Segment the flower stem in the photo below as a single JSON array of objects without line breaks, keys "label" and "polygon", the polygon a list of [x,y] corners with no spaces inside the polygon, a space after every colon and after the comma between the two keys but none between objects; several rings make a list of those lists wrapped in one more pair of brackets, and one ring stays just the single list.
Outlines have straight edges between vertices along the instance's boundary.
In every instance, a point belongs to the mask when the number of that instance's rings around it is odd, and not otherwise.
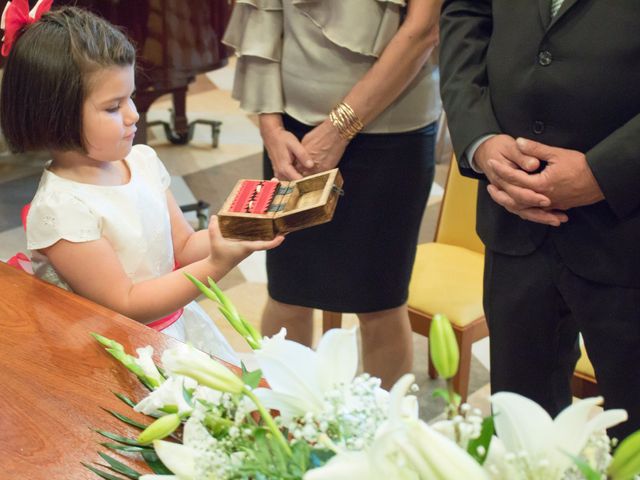
[{"label": "flower stem", "polygon": [[269,429],[283,448],[288,457],[292,457],[292,451],[282,433],[277,426],[273,418],[250,389],[246,388],[242,392],[251,399],[256,406],[261,416]]}]

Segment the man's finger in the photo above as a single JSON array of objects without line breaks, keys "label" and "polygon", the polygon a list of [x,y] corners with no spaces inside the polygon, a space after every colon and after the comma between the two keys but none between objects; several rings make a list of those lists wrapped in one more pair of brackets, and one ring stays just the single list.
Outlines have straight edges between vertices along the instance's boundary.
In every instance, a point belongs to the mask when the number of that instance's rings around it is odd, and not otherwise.
[{"label": "man's finger", "polygon": [[537,207],[523,208],[519,205],[505,192],[499,189],[493,185],[489,185],[487,189],[490,195],[495,202],[503,207],[513,214],[517,215],[526,220],[558,227],[569,219],[565,213],[556,211],[548,211]]},{"label": "man's finger", "polygon": [[495,175],[499,178],[500,182],[539,192],[544,191],[544,178],[539,174],[530,174],[521,170],[510,168],[501,163],[490,160],[489,163]]},{"label": "man's finger", "polygon": [[528,172],[532,172],[537,170],[540,166],[540,160],[533,156],[522,153],[514,141],[508,145],[509,151],[508,159],[510,163],[514,168],[523,170]]},{"label": "man's finger", "polygon": [[564,213],[557,211],[549,211],[538,208],[529,208],[519,212],[520,217],[526,220],[558,227],[563,223],[568,222],[568,217]]},{"label": "man's finger", "polygon": [[524,208],[533,207],[543,208],[551,206],[551,202],[549,198],[530,189],[517,186],[510,184],[505,184],[503,189],[519,206]]},{"label": "man's finger", "polygon": [[520,137],[516,140],[516,144],[521,153],[541,160],[550,161],[555,155],[555,148],[532,140],[526,139]]}]

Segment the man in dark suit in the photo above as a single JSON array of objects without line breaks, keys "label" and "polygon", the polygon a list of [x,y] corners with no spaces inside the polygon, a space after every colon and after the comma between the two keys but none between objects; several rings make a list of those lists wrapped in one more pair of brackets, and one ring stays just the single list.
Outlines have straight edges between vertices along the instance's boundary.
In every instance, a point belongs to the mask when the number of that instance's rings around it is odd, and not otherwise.
[{"label": "man in dark suit", "polygon": [[571,402],[570,380],[576,361],[578,331],[582,334],[607,406],[627,409],[630,420],[611,432],[620,439],[640,427],[640,3],[636,0],[444,0],[441,21],[441,88],[454,146],[462,174],[479,179],[477,230],[486,246],[484,305],[491,336],[491,379],[493,391],[510,390],[532,398],[554,416]]}]

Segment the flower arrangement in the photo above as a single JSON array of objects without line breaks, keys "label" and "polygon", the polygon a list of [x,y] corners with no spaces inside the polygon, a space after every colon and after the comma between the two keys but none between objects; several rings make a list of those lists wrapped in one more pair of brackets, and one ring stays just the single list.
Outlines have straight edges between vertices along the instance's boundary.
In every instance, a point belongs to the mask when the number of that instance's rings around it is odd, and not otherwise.
[{"label": "flower arrangement", "polygon": [[629,480],[640,472],[640,431],[621,442],[613,455],[605,429],[627,419],[624,410],[609,410],[593,415],[592,408],[602,400],[595,398],[578,401],[553,419],[537,404],[519,395],[503,392],[492,395],[493,416],[482,419],[480,412],[463,403],[450,386],[458,367],[458,350],[449,320],[439,314],[433,319],[429,339],[434,365],[449,387],[434,394],[446,400],[445,419],[429,425],[418,418],[413,375],[404,375],[389,392],[380,388],[380,380],[366,374],[357,375],[356,330],[335,329],[325,333],[315,351],[287,339],[285,330],[271,338],[261,338],[210,279],[208,287],[191,277],[205,295],[219,303],[219,309],[254,350],[260,369],[250,372],[243,365],[241,377],[197,349],[184,344],[163,352],[161,367],[152,362],[153,347],[137,348],[137,356],[129,355],[119,343],[94,333],[94,337],[151,391],[137,403],[119,394],[124,403],[155,420],[145,425],[116,412],[110,412],[141,432],[133,439],[99,431],[114,442],[102,444],[121,455],[141,455],[154,473],[141,475],[110,454],[100,453],[106,465],[84,465],[103,479],[180,480],[301,479],[305,480],[402,479],[449,480],[549,480],[598,479]]}]

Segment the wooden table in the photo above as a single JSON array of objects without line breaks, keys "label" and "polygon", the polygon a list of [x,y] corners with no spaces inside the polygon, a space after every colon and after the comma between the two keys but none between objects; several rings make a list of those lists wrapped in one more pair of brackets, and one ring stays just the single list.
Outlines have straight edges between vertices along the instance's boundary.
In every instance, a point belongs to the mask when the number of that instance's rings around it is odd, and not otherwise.
[{"label": "wooden table", "polygon": [[96,452],[102,448],[97,442],[108,441],[93,430],[99,428],[130,437],[135,429],[125,425],[100,408],[113,409],[133,418],[137,418],[133,411],[114,396],[111,391],[123,393],[136,401],[143,397],[145,391],[136,378],[114,359],[91,337],[90,332],[96,332],[120,342],[128,352],[135,353],[135,348],[152,344],[157,361],[164,350],[179,343],[175,340],[80,297],[48,284],[0,262],[0,479],[98,479],[80,463],[102,462]]}]

